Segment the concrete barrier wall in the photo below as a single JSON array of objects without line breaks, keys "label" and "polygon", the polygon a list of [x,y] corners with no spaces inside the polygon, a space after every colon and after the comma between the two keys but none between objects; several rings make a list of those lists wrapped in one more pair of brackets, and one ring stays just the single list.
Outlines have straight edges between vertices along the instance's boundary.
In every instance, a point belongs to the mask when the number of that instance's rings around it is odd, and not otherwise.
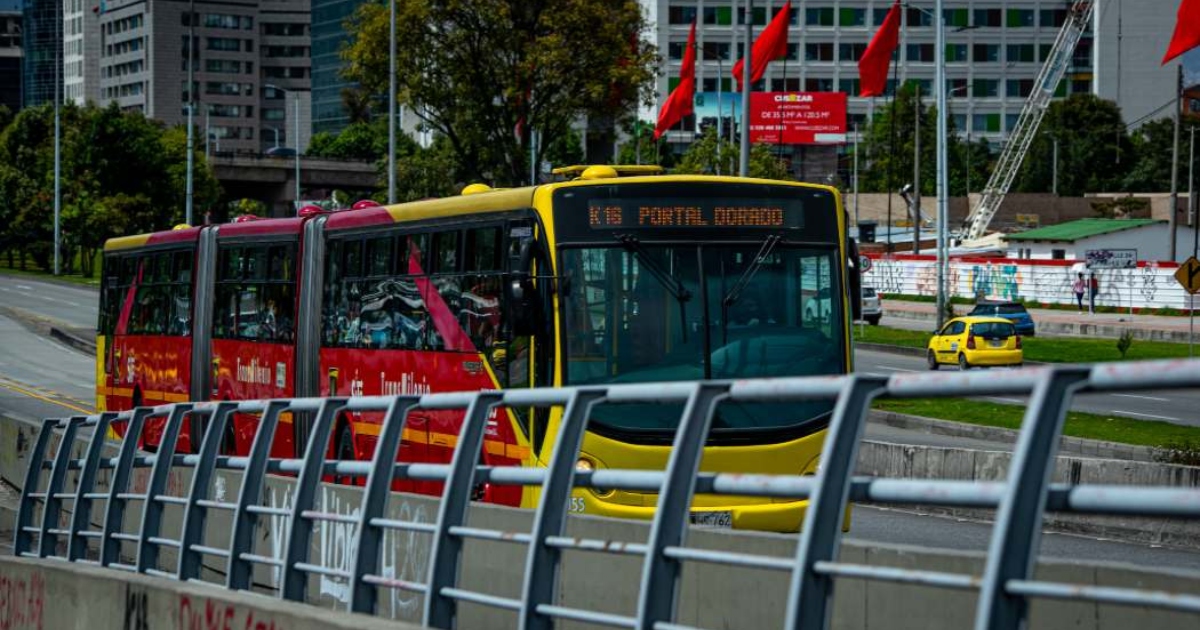
[{"label": "concrete barrier wall", "polygon": [[[881,477],[927,479],[951,479],[981,481],[1005,481],[1011,459],[1010,452],[916,446],[865,441],[860,450],[856,474]],[[1057,457],[1052,482],[1073,484],[1200,487],[1200,467],[1183,466],[1148,462],[1061,455]],[[1200,548],[1200,521],[1129,516],[1114,517],[1048,512],[1044,521],[1049,529],[1145,543]],[[978,518],[990,518],[991,510],[924,508],[933,511]]]},{"label": "concrete barrier wall", "polygon": [[[88,590],[94,570],[83,566],[80,581],[58,574],[71,570],[58,563],[0,563],[0,628],[84,627],[46,623],[49,607],[75,625],[86,619],[88,628],[109,627],[90,623],[93,615],[120,617],[130,613],[118,604],[127,596],[121,588],[98,585]],[[768,628],[781,626],[790,576],[786,573],[688,563],[680,590],[678,623],[707,628]],[[847,579],[838,581],[832,627],[846,630],[968,628],[974,615],[975,594],[940,589]],[[560,578],[561,605],[629,615],[635,613],[642,560],[637,557],[566,551]],[[1096,629],[1122,627],[1197,627],[1200,617],[1140,608],[1124,609],[1100,605],[1035,602],[1031,627]],[[526,546],[507,542],[467,541],[460,586],[510,598],[519,596],[525,568]],[[1003,453],[974,454],[953,449],[920,449],[922,454],[868,446],[881,465],[915,471],[939,471],[948,478],[996,479],[1008,465]],[[1054,563],[1041,566],[1038,575],[1082,584],[1162,588],[1178,592],[1200,592],[1200,574],[1155,572],[1094,565]],[[849,543],[842,545],[842,561],[916,569],[982,573],[983,554]],[[687,540],[690,546],[780,557],[794,557],[797,536],[694,529]],[[388,577],[423,582],[427,577],[431,538],[426,534],[391,533],[385,539],[381,572]],[[200,604],[191,604],[179,624],[182,603],[169,593],[202,593],[211,600],[208,591],[130,575],[104,573],[132,583],[158,585],[167,595],[143,606],[152,611],[153,626],[196,627],[190,620]],[[310,562],[348,570],[354,551],[353,528],[347,524],[317,523]],[[649,523],[574,515],[568,524],[568,535],[607,541],[644,541],[649,533]],[[469,525],[525,533],[531,529],[532,511],[477,504],[471,507]],[[420,620],[424,597],[401,591],[381,590],[379,616],[412,623]],[[436,519],[438,501],[430,497],[393,493],[386,514],[391,518],[431,522]],[[319,608],[345,610],[349,593],[345,580],[313,576],[309,581],[308,601]],[[515,627],[515,614],[463,603],[459,628],[482,629]],[[354,515],[362,492],[357,487],[326,486],[321,489],[317,511]],[[281,557],[288,527],[285,518],[262,518],[254,552],[264,556]],[[262,503],[279,507],[290,505],[292,478],[270,477]],[[231,527],[228,514],[216,512],[209,517],[206,544],[226,548]],[[240,487],[239,474],[222,473],[214,485],[214,498],[233,501]],[[178,539],[182,512],[168,505],[161,536]],[[259,589],[270,592],[279,583],[278,571],[265,565],[254,572]],[[187,470],[175,470],[168,484],[169,494],[183,495],[190,481]],[[243,628],[258,608],[236,608],[230,628]],[[224,562],[210,561],[203,579],[223,583]],[[126,517],[126,531],[136,531],[141,509],[134,507]],[[177,558],[171,549],[162,549],[162,568],[173,569]],[[33,591],[46,593],[36,615],[27,604]],[[260,602],[273,615],[273,601],[226,595],[232,601]],[[146,470],[135,476],[133,492],[144,490]],[[290,604],[284,607],[309,620],[309,609]],[[14,467],[19,456],[4,452],[0,462]],[[371,628],[366,619],[354,617],[353,626]],[[0,441],[0,452],[15,450],[12,442]],[[313,627],[279,622],[275,627]],[[41,625],[30,625],[28,619],[41,619]],[[9,566],[20,566],[7,578]],[[563,623],[562,628],[586,627]]]},{"label": "concrete barrier wall", "polygon": [[351,630],[415,630],[417,626],[301,606],[255,595],[78,565],[34,561],[3,556],[0,560],[0,626],[7,630],[143,630],[166,628],[181,630],[311,630],[328,629]]}]

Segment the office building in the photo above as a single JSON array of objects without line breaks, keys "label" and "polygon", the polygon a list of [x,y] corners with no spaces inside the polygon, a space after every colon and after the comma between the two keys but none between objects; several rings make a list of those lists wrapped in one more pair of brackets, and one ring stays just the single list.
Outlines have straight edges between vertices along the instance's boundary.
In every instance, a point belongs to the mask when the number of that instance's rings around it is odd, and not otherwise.
[{"label": "office building", "polygon": [[343,103],[343,90],[355,87],[340,76],[343,65],[340,55],[341,48],[348,40],[345,23],[365,0],[312,0],[312,131],[336,133],[350,124],[350,116]]},{"label": "office building", "polygon": [[[1040,0],[949,0],[945,1],[948,109],[956,129],[998,144],[1012,128],[1073,2]],[[1174,97],[1175,65],[1159,66],[1175,20],[1176,0],[1112,0],[1098,5],[1092,27],[1078,44],[1058,94],[1089,93],[1117,101],[1127,122],[1170,113],[1161,107]],[[887,100],[859,98],[858,60],[892,5],[892,0],[794,0],[786,60],[772,61],[757,89],[775,91],[844,91],[850,95],[848,109],[849,126],[863,125],[873,108]],[[710,98],[720,85],[727,99],[733,86],[728,69],[744,54],[744,4],[736,0],[657,0],[656,39],[668,61],[658,81],[659,106],[675,83],[692,20],[696,17],[699,54],[697,67],[698,91]],[[934,100],[934,2],[927,0],[904,9],[896,73],[900,81],[918,82],[922,94]],[[784,3],[780,0],[754,2],[755,37]],[[671,134],[680,142],[690,142],[691,131]]]},{"label": "office building", "polygon": [[[310,135],[309,0],[106,0],[102,2],[24,0],[25,62],[23,69],[25,104],[35,104],[53,100],[56,54],[62,54],[64,99],[81,104],[92,100],[103,106],[111,102],[172,125],[185,124],[189,94],[188,75],[191,67],[195,105],[195,124],[202,130],[196,145],[224,152],[258,153],[275,146],[306,149]],[[299,121],[296,112],[295,99],[299,99]],[[301,132],[295,138],[296,122]]]},{"label": "office building", "polygon": [[14,113],[22,107],[21,90],[22,37],[22,25],[21,4],[19,0],[0,0],[0,105],[4,106]]},{"label": "office building", "polygon": [[56,69],[60,67],[61,51],[62,0],[22,0],[22,39],[21,92],[24,106],[34,106],[54,102]]}]

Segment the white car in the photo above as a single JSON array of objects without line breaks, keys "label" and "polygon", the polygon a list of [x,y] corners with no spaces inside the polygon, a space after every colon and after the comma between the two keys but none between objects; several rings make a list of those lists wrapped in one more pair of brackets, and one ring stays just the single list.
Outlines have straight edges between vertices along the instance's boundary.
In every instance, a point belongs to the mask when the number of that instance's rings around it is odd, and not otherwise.
[{"label": "white car", "polygon": [[862,319],[868,322],[872,325],[878,325],[882,316],[882,303],[880,295],[874,287],[862,287]]}]

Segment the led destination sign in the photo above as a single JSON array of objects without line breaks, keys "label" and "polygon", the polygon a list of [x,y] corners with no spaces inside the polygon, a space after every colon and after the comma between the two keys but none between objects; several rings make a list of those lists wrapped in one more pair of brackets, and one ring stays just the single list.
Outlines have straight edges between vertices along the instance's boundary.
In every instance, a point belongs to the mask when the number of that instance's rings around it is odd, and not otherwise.
[{"label": "led destination sign", "polygon": [[803,215],[800,208],[786,203],[735,204],[699,203],[697,199],[690,199],[682,203],[672,203],[662,199],[650,200],[626,199],[592,199],[588,205],[588,224],[592,229],[621,228],[789,228],[794,229],[803,227]]}]

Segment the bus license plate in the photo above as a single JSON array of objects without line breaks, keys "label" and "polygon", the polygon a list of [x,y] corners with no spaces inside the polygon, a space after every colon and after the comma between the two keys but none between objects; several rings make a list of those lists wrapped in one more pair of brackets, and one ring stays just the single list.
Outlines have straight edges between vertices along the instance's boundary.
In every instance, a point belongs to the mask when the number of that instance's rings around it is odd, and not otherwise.
[{"label": "bus license plate", "polygon": [[732,528],[732,514],[728,511],[714,511],[712,512],[691,512],[690,519],[692,524],[710,527],[725,528]]}]

